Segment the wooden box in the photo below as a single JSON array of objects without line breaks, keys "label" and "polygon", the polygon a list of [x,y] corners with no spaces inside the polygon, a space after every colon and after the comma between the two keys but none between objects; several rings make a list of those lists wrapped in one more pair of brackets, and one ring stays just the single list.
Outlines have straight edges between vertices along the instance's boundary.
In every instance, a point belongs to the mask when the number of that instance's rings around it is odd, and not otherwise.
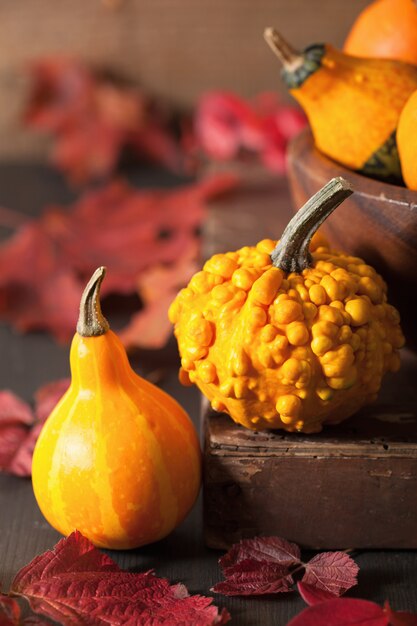
[{"label": "wooden box", "polygon": [[228,416],[214,413],[206,402],[203,408],[204,436],[204,514],[205,540],[208,547],[225,549],[240,539],[257,535],[278,535],[309,548],[325,549],[344,548],[417,548],[417,441],[415,404],[408,408],[378,405],[364,410],[351,419],[338,426],[329,427],[319,434],[306,436],[275,431],[253,432],[235,424]]}]

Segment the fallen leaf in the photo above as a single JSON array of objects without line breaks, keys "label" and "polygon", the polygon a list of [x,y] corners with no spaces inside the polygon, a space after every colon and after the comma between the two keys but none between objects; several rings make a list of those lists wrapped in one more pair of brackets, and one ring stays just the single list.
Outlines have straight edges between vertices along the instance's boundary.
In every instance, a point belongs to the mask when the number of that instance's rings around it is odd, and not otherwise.
[{"label": "fallen leaf", "polygon": [[13,599],[0,593],[0,626],[19,626],[20,616],[20,608],[17,602]]},{"label": "fallen leaf", "polygon": [[302,598],[308,605],[312,606],[321,602],[328,600],[334,599],[338,597],[337,595],[328,591],[319,588],[313,585],[306,584],[300,581],[296,583],[298,590]]},{"label": "fallen leaf", "polygon": [[389,626],[388,618],[382,608],[372,602],[363,600],[348,598],[339,598],[330,600],[308,607],[290,621],[286,626],[360,626]]},{"label": "fallen leaf", "polygon": [[43,424],[58,401],[69,386],[69,379],[62,379],[48,384],[40,388],[35,395],[35,409],[34,414],[29,406],[11,392],[7,391],[0,391],[0,470],[17,476],[26,477],[30,476],[33,452],[37,439],[41,431]]},{"label": "fallen leaf", "polygon": [[305,564],[305,573],[302,579],[303,583],[312,587],[323,590],[338,596],[346,592],[348,589],[357,584],[357,576],[359,568],[352,558],[345,552],[323,552],[312,558],[309,562]]},{"label": "fallen leaf", "polygon": [[292,591],[294,583],[293,575],[304,570],[304,576],[298,586],[301,595],[308,604],[313,604],[339,596],[356,583],[356,577],[359,567],[345,552],[329,552],[316,555],[307,564],[301,561],[300,547],[279,537],[255,537],[243,540],[233,546],[224,556],[219,559],[219,563],[225,577],[225,581],[219,582],[213,587],[213,591],[227,595],[258,595]]},{"label": "fallen leaf", "polygon": [[226,580],[218,583],[212,589],[212,591],[218,593],[229,596],[246,596],[271,594],[292,591],[293,580],[286,565],[250,559],[244,559],[235,565],[227,568],[225,572]]},{"label": "fallen leaf", "polygon": [[172,585],[165,579],[159,578],[151,571],[143,573],[130,573],[122,570],[110,557],[96,549],[86,538],[77,531],[61,541],[52,549],[37,557],[19,572],[13,581],[11,590],[13,594],[25,597],[34,611],[69,626],[104,626],[110,624],[128,626],[161,626],[165,624],[170,626],[190,624],[194,626],[208,626],[226,623],[231,618],[226,610],[219,611],[212,603],[212,598],[190,595],[182,583]]},{"label": "fallen leaf", "polygon": [[253,101],[246,101],[231,92],[220,92],[214,91],[204,94],[200,99],[195,114],[195,140],[193,146],[194,151],[200,149],[211,158],[218,160],[231,160],[249,154],[256,157],[268,168],[276,172],[283,173],[286,168],[286,150],[288,141],[306,125],[306,119],[303,113],[294,107],[282,104],[275,93],[261,93]]},{"label": "fallen leaf", "polygon": [[0,594],[0,626],[51,626],[51,623],[37,616],[31,616],[21,620],[21,611],[17,601],[10,597],[2,594]]},{"label": "fallen leaf", "polygon": [[220,558],[219,563],[225,574],[228,569],[244,560],[250,559],[258,561],[275,563],[287,567],[300,563],[300,548],[295,544],[278,537],[256,537],[252,539],[245,539],[234,545],[224,556]]},{"label": "fallen leaf", "polygon": [[116,182],[84,195],[73,206],[66,209],[57,207],[46,210],[39,219],[26,224],[0,247],[0,317],[11,322],[19,331],[46,330],[52,332],[58,341],[68,341],[73,335],[77,319],[80,297],[86,282],[97,266],[107,265],[108,273],[102,289],[103,296],[110,293],[129,294],[142,289],[146,274],[162,267],[171,275],[168,289],[159,288],[163,306],[154,299],[152,316],[145,311],[150,298],[145,298],[143,311],[135,317],[134,323],[139,325],[137,332],[131,328],[128,337],[130,345],[147,346],[161,345],[167,337],[168,322],[161,330],[161,338],[157,336],[158,331],[154,329],[152,340],[146,337],[148,321],[152,322],[155,314],[161,319],[167,309],[169,299],[174,293],[174,283],[180,287],[181,278],[192,268],[199,251],[199,238],[197,232],[203,221],[207,202],[237,186],[237,178],[230,175],[220,175],[200,182],[168,190],[154,190],[138,191],[121,182]]},{"label": "fallen leaf", "polygon": [[177,171],[183,166],[183,156],[179,142],[172,129],[172,114],[166,115],[153,99],[137,88],[111,79],[105,72],[93,70],[79,59],[59,57],[47,57],[33,61],[27,69],[32,83],[24,116],[25,123],[32,128],[51,133],[54,139],[52,154],[52,163],[65,173],[73,183],[79,184],[111,174],[116,168],[123,149],[129,147],[141,156]]},{"label": "fallen leaf", "polygon": [[30,425],[35,421],[30,407],[13,393],[6,390],[0,392],[0,471],[13,472],[13,468],[14,460],[20,448],[23,444],[27,437]]},{"label": "fallen leaf", "polygon": [[388,618],[390,626],[417,626],[417,615],[408,612],[398,611],[393,611],[390,606],[388,602],[385,602],[384,607],[384,611]]}]

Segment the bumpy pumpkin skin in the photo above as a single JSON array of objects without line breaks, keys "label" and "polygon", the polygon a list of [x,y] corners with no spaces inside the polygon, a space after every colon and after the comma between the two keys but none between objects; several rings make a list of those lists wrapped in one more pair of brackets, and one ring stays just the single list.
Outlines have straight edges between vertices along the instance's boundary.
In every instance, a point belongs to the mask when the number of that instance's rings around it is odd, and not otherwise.
[{"label": "bumpy pumpkin skin", "polygon": [[77,528],[97,546],[118,549],[133,548],[161,539],[174,529],[189,511],[197,498],[201,479],[201,463],[199,442],[191,420],[177,402],[163,391],[136,375],[130,367],[124,348],[115,334],[110,330],[101,336],[85,338],[76,333],[71,348],[72,384],[47,420],[36,446],[33,459],[33,486],[35,495],[42,512],[51,525],[65,536]]},{"label": "bumpy pumpkin skin", "polygon": [[404,343],[397,310],[387,303],[385,283],[375,270],[360,259],[330,250],[317,236],[311,246],[313,265],[299,274],[287,274],[271,265],[270,255],[277,243],[273,240],[263,240],[255,246],[213,256],[179,294],[171,306],[169,314],[173,323],[181,357],[180,379],[184,384],[195,383],[209,400],[215,410],[227,412],[235,421],[248,428],[257,430],[269,428],[310,433],[321,431],[323,424],[338,423],[351,415],[363,405],[375,399],[384,372],[397,370],[400,364],[398,350]]}]

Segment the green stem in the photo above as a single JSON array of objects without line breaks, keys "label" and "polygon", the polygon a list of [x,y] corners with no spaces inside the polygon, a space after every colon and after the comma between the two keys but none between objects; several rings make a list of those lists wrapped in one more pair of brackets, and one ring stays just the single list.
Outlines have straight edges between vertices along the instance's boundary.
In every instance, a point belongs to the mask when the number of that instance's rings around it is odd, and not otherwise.
[{"label": "green stem", "polygon": [[311,238],[325,220],[353,191],[351,184],[340,176],[331,180],[311,198],[307,202],[295,215],[286,227],[280,240],[271,255],[273,265],[288,273],[293,272],[300,273],[311,265],[312,261],[309,249]]},{"label": "green stem", "polygon": [[87,337],[97,336],[105,334],[109,329],[109,325],[102,313],[100,303],[100,288],[106,271],[106,267],[99,267],[92,276],[85,289],[81,298],[79,318],[77,325],[77,330],[78,334]]}]

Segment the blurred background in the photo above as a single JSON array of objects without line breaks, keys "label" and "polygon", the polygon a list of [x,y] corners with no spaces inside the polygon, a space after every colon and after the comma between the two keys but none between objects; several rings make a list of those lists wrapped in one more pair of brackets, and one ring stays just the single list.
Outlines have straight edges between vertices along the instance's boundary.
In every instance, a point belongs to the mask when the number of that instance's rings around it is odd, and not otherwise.
[{"label": "blurred background", "polygon": [[366,4],[365,0],[224,0],[62,0],[58,3],[52,0],[33,0],[26,2],[3,0],[0,4],[0,157],[44,159],[49,141],[44,134],[29,132],[21,126],[19,114],[27,97],[28,83],[23,73],[26,63],[33,58],[62,54],[77,56],[96,66],[105,67],[143,87],[145,91],[174,105],[191,108],[201,93],[210,90],[230,90],[246,98],[266,90],[279,90],[285,99],[289,99],[279,78],[279,66],[263,41],[262,32],[266,25],[274,25],[296,46],[302,47],[315,42],[326,42],[341,46],[355,17]]}]

